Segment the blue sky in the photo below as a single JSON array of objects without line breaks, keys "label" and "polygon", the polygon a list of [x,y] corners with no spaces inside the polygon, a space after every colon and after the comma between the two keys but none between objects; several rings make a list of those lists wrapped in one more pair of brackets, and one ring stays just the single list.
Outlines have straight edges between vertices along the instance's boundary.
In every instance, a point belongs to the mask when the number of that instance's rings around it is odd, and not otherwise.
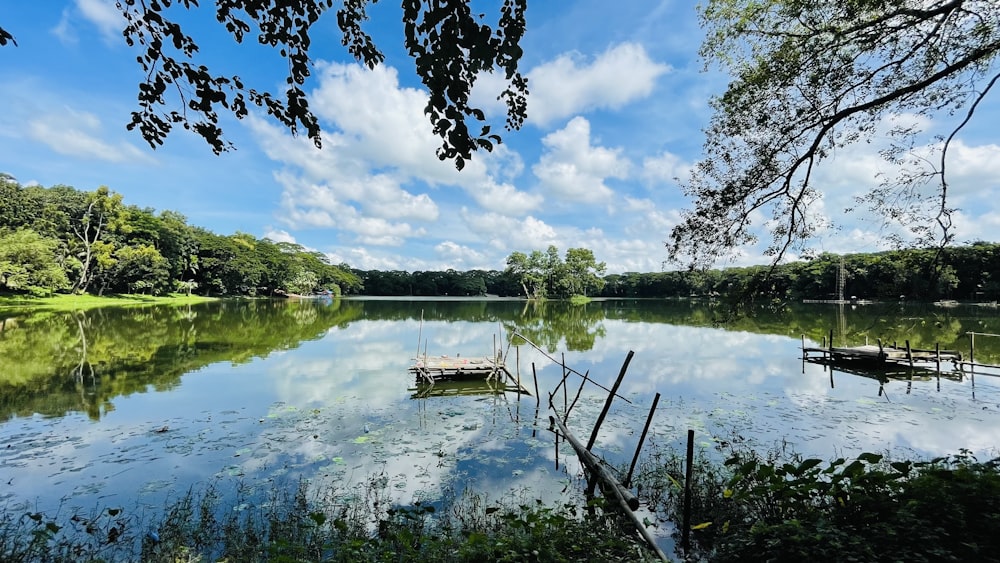
[{"label": "blue sky", "polygon": [[[324,128],[324,148],[316,151],[307,139],[295,138],[261,114],[239,121],[224,115],[222,126],[238,150],[217,157],[199,137],[177,130],[155,152],[134,132],[125,131],[142,71],[119,33],[123,23],[111,0],[48,0],[44,2],[6,2],[0,5],[0,24],[15,36],[20,46],[0,49],[0,168],[25,184],[67,184],[86,191],[104,185],[124,195],[126,203],[184,213],[191,223],[224,235],[240,231],[321,250],[334,262],[367,269],[502,269],[507,255],[516,250],[587,247],[613,272],[662,270],[666,254],[664,242],[687,202],[677,184],[699,157],[712,94],[722,93],[726,77],[705,70],[696,53],[702,37],[693,2],[636,0],[529,3],[522,69],[530,79],[529,117],[521,131],[507,134],[496,152],[478,154],[462,173],[433,156],[437,143],[422,112],[426,100],[402,47],[398,3],[382,2],[372,8],[370,28],[387,56],[386,64],[371,72],[355,63],[339,44],[334,14],[329,14],[314,27],[316,69],[306,89]],[[952,149],[952,201],[958,208],[958,241],[1000,240],[1000,151],[994,125],[1000,121],[1000,102],[994,94]],[[872,143],[844,149],[818,171],[817,184],[827,194],[814,210],[835,220],[839,227],[822,233],[813,247],[835,253],[881,249],[884,232],[869,216],[843,214],[855,196],[878,184],[877,175],[894,171],[878,154],[879,138]],[[236,46],[215,23],[210,1],[205,7],[180,17],[202,48],[201,61],[219,73],[238,74],[254,87],[281,90],[282,60],[257,46]],[[493,102],[496,82],[485,78],[475,95],[500,118],[503,110]],[[759,247],[740,250],[735,264],[765,263]],[[946,133],[948,122],[921,121],[930,134]]]}]

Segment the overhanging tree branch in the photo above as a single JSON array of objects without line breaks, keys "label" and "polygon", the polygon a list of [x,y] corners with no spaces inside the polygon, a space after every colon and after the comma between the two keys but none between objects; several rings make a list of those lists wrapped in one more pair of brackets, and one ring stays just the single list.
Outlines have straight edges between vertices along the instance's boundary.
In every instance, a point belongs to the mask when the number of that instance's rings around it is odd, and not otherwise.
[{"label": "overhanging tree branch", "polygon": [[[139,110],[134,112],[128,129],[137,129],[152,148],[161,145],[176,124],[200,134],[217,154],[232,149],[219,124],[219,107],[239,118],[247,117],[249,104],[259,106],[293,134],[304,133],[319,148],[322,143],[320,122],[310,108],[304,88],[313,69],[312,38],[316,23],[336,6],[334,0],[215,0],[215,18],[239,44],[253,32],[259,44],[275,49],[287,63],[286,90],[279,95],[245,86],[238,76],[225,76],[193,63],[200,47],[167,13],[171,6],[193,11],[199,8],[197,0],[118,0],[117,6],[127,21],[123,35],[130,46],[138,45],[144,50],[137,59],[147,76],[138,91]],[[506,129],[519,129],[526,116],[527,80],[518,72],[527,0],[504,0],[494,27],[484,23],[485,13],[475,13],[466,0],[403,0],[404,45],[415,63],[415,72],[429,92],[425,113],[435,134],[441,138],[438,158],[452,160],[460,170],[476,149],[490,150],[503,140],[493,131],[484,111],[470,103],[471,90],[480,74],[500,69],[508,85],[499,97],[507,104]],[[378,0],[342,0],[336,13],[343,46],[360,62],[371,69],[384,62],[384,56],[364,27],[368,20],[367,6]],[[164,94],[171,83],[177,88],[182,108],[169,110]]]},{"label": "overhanging tree branch", "polygon": [[[705,154],[684,191],[694,199],[694,207],[671,232],[670,253],[673,260],[683,257],[705,266],[737,247],[757,240],[751,229],[759,211],[771,210],[769,229],[773,238],[769,251],[778,262],[792,246],[809,238],[822,219],[808,213],[809,204],[821,194],[812,188],[813,168],[837,149],[869,137],[886,113],[953,111],[968,102],[968,93],[996,61],[1000,46],[1000,7],[983,0],[877,3],[860,6],[828,0],[808,3],[711,0],[701,15],[710,29],[701,54],[737,71],[726,93],[712,101],[715,114],[707,136]],[[913,136],[912,129],[894,132]],[[946,199],[947,184],[940,185]]]}]

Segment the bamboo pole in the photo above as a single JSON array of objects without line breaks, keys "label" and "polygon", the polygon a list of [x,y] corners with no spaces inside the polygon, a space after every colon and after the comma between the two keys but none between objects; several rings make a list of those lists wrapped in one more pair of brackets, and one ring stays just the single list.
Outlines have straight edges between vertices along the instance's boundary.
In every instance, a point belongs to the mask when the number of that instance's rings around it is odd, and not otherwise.
[{"label": "bamboo pole", "polygon": [[684,488],[684,501],[682,521],[682,548],[686,557],[689,551],[690,545],[691,513],[691,485],[693,469],[693,458],[694,430],[689,428],[687,439],[687,452]]},{"label": "bamboo pole", "polygon": [[[418,331],[418,344],[417,346],[416,357],[418,361],[420,358],[420,351],[422,336],[422,328],[424,312],[421,308],[421,314],[419,326]],[[425,354],[426,357],[426,351]]]},{"label": "bamboo pole", "polygon": [[627,487],[631,486],[632,475],[649,428],[656,410],[657,405],[660,398],[660,393],[657,392],[652,403],[646,422],[640,437],[627,475],[623,484]]},{"label": "bamboo pole", "polygon": [[[570,404],[567,410],[566,415],[567,420],[568,416],[577,402],[579,398],[586,383],[586,379],[582,379],[577,392],[573,400]],[[589,374],[589,371],[586,373]]]},{"label": "bamboo pole", "polygon": [[563,374],[563,379],[561,383],[563,391],[564,399],[564,406],[563,415],[565,419],[568,415],[568,390],[566,382],[570,373],[566,369],[565,359],[565,355],[563,352],[562,357]]},{"label": "bamboo pole", "polygon": [[[563,421],[557,416],[550,415],[550,421],[558,428],[561,435],[575,450],[581,462],[591,474],[595,481],[599,481],[606,486],[608,490],[622,499],[624,504],[630,511],[638,509],[640,505],[638,498],[624,487],[597,456],[584,448],[582,443],[571,433]],[[557,412],[553,407],[553,412]]]},{"label": "bamboo pole", "polygon": [[[520,395],[520,389],[522,389],[521,383],[520,370],[519,368],[520,364],[519,351],[519,347],[515,347],[516,367],[516,377],[517,383],[519,390],[519,397]],[[509,355],[509,350],[508,353]]]},{"label": "bamboo pole", "polygon": [[[522,334],[515,331],[513,335],[518,336],[549,360],[556,364],[560,364],[560,362],[554,358]],[[572,373],[585,378],[592,383],[603,390],[611,392],[611,389],[589,378],[584,374],[577,371],[563,364],[565,369]],[[619,395],[619,397],[627,403],[632,405],[632,402],[627,398]]]},{"label": "bamboo pole", "polygon": [[615,397],[627,370],[629,364],[635,352],[630,349],[622,366],[619,374],[611,390],[603,408],[595,424],[586,448],[590,452],[596,440],[600,428],[610,408],[612,402]]},{"label": "bamboo pole", "polygon": [[[670,561],[657,544],[655,539],[633,510],[639,508],[638,500],[619,484],[598,461],[596,468],[611,479],[608,488],[621,510],[632,522],[636,530],[652,551],[662,561]],[[588,457],[597,461],[593,454],[584,449],[582,445],[569,431],[558,417],[550,416],[549,421],[558,426],[564,437],[570,444],[583,461]]]},{"label": "bamboo pole", "polygon": [[532,366],[532,372],[534,383],[535,392],[536,400],[536,409],[540,408],[540,396],[537,378],[537,374],[536,369],[534,362],[530,365]]}]

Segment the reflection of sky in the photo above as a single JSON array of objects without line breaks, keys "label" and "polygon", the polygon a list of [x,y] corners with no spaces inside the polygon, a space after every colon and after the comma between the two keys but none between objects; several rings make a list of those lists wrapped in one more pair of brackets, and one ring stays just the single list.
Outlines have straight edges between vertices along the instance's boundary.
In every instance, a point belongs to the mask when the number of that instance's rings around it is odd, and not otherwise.
[{"label": "reflection of sky", "polygon": [[[362,321],[331,330],[322,338],[242,365],[216,364],[185,376],[176,389],[113,398],[115,408],[97,422],[82,416],[14,419],[0,426],[0,483],[8,483],[0,499],[53,513],[58,507],[156,505],[212,478],[311,479],[316,486],[343,489],[365,482],[372,474],[386,475],[393,500],[406,503],[469,487],[495,500],[523,487],[535,498],[557,500],[576,493],[566,484],[579,477],[579,464],[568,445],[560,446],[558,470],[545,406],[561,375],[560,368],[528,345],[519,348],[521,379],[532,389],[531,364],[536,365],[543,406],[538,424],[534,426],[535,400],[527,397],[519,406],[514,396],[456,396],[411,400],[411,378],[405,371],[417,350],[418,329],[431,354],[487,355],[500,328],[491,323]],[[712,438],[742,434],[767,447],[783,439],[802,454],[828,457],[899,448],[924,456],[955,453],[960,447],[990,453],[1000,444],[1000,379],[977,377],[974,396],[970,381],[928,381],[887,383],[880,397],[878,381],[841,373],[831,374],[816,364],[801,365],[798,339],[723,330],[604,319],[605,333],[590,351],[564,353],[568,365],[610,388],[629,350],[636,351],[619,393],[633,403],[616,400],[594,449],[616,463],[629,462],[655,391],[662,394],[649,439],[661,443],[679,442],[692,427],[702,448],[712,447]],[[570,428],[585,442],[607,395],[595,386],[586,386],[570,417]],[[580,379],[570,375],[567,397],[572,402]],[[554,403],[562,407],[563,391],[558,392]]]}]

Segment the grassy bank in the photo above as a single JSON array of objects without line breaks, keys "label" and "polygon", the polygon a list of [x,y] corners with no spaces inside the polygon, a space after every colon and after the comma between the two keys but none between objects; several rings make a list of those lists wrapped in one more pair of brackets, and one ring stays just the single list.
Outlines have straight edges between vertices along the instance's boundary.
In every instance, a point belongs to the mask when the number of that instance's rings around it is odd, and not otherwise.
[{"label": "grassy bank", "polygon": [[44,309],[49,311],[90,309],[109,306],[125,306],[157,304],[184,305],[216,300],[216,298],[178,293],[173,293],[162,296],[156,296],[137,294],[124,294],[101,296],[96,296],[88,294],[58,294],[47,297],[34,297],[22,295],[0,295],[0,309]]}]

